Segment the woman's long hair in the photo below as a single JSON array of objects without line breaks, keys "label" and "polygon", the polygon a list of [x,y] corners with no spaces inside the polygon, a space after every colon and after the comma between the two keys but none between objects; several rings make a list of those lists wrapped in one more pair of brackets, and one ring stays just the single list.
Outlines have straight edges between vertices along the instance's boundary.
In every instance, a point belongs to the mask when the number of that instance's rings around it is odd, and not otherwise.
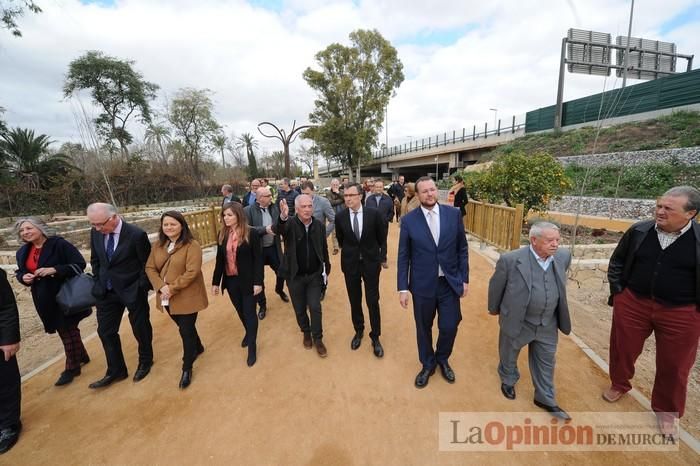
[{"label": "woman's long hair", "polygon": [[185,218],[179,211],[167,211],[161,215],[159,233],[159,246],[165,246],[170,240],[167,235],[163,231],[162,225],[165,217],[169,217],[177,221],[181,225],[182,229],[179,237],[176,242],[176,244],[181,244],[185,245],[191,242],[194,238]]},{"label": "woman's long hair", "polygon": [[29,223],[41,232],[44,237],[48,238],[55,235],[54,233],[43,220],[38,217],[31,216],[19,218],[14,225],[14,231],[17,236],[18,240],[23,242],[25,241],[21,238],[20,229],[23,223]]},{"label": "woman's long hair", "polygon": [[219,244],[223,244],[223,242],[228,236],[230,232],[230,228],[224,224],[224,213],[228,210],[232,212],[236,216],[237,220],[236,233],[238,238],[241,243],[247,243],[248,241],[249,229],[245,213],[241,204],[237,202],[231,202],[225,204],[222,208],[220,217],[222,228],[219,234]]}]

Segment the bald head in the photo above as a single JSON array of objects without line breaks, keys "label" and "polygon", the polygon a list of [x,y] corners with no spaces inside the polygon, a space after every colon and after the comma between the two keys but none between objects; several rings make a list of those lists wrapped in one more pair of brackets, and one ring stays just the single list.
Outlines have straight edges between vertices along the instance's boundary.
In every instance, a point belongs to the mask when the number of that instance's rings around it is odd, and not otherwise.
[{"label": "bald head", "polygon": [[264,186],[257,189],[256,195],[256,199],[261,208],[267,208],[271,204],[272,198],[270,187]]}]

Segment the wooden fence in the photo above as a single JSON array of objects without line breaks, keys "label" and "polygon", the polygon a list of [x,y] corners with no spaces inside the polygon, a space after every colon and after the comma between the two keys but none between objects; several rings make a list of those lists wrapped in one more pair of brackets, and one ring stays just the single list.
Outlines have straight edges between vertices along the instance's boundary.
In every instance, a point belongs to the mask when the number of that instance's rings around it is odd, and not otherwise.
[{"label": "wooden fence", "polygon": [[467,206],[467,212],[465,220],[465,229],[472,235],[501,249],[510,250],[518,249],[520,245],[520,238],[523,220],[524,207],[521,203],[514,207],[489,204],[470,200]]},{"label": "wooden fence", "polygon": [[208,209],[183,214],[195,238],[203,248],[217,244],[217,235],[220,228],[219,215],[220,207],[212,207]]}]

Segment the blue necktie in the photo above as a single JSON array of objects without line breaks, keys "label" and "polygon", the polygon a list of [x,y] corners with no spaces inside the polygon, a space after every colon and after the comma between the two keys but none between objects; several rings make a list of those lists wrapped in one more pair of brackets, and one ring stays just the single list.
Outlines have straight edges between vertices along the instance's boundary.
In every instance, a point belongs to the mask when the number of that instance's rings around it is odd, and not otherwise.
[{"label": "blue necktie", "polygon": [[[113,256],[115,248],[115,244],[114,233],[110,233],[107,243],[106,252],[107,259],[111,262]],[[111,290],[112,286],[111,279],[107,278],[106,286],[107,290]]]}]

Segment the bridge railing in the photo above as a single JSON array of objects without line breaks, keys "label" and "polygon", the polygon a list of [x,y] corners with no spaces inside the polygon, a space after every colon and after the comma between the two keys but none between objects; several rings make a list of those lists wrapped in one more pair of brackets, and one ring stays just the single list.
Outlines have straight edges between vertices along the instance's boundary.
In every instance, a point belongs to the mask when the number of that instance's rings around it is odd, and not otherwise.
[{"label": "bridge railing", "polygon": [[520,238],[523,222],[524,208],[523,204],[519,204],[515,207],[510,207],[479,202],[470,200],[467,206],[467,212],[465,218],[465,229],[472,235],[501,249],[510,250],[518,249],[520,245]]},{"label": "bridge railing", "polygon": [[387,148],[383,148],[372,153],[373,159],[380,159],[397,155],[431,149],[449,145],[458,144],[479,139],[483,139],[508,133],[512,133],[525,128],[525,122],[520,123],[516,122],[516,116],[512,116],[511,126],[506,127],[502,127],[502,121],[499,119],[496,127],[489,130],[488,122],[484,122],[483,131],[474,124],[470,132],[466,127],[462,129],[461,133],[457,131],[439,133],[434,136],[430,136],[412,140],[407,143],[392,146]]}]

